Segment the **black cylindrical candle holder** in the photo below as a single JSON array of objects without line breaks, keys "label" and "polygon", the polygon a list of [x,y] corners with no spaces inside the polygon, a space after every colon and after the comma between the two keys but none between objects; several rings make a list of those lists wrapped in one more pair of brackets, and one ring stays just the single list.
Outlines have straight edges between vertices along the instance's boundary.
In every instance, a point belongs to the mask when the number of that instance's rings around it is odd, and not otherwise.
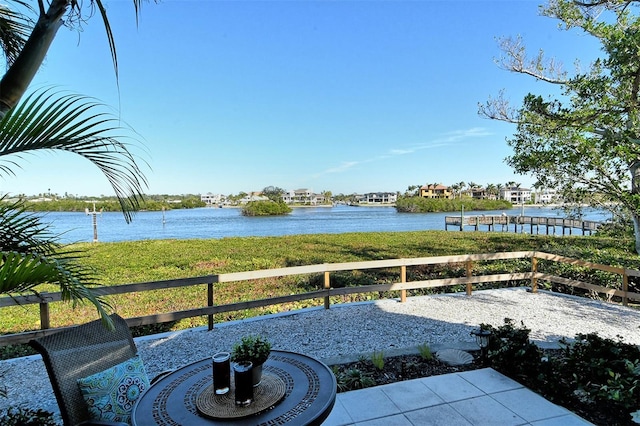
[{"label": "black cylindrical candle holder", "polygon": [[235,390],[235,404],[244,406],[248,405],[252,402],[253,398],[252,364],[250,361],[242,361],[234,364]]},{"label": "black cylindrical candle holder", "polygon": [[219,395],[226,394],[230,388],[230,352],[219,352],[213,355],[213,383],[215,394]]}]

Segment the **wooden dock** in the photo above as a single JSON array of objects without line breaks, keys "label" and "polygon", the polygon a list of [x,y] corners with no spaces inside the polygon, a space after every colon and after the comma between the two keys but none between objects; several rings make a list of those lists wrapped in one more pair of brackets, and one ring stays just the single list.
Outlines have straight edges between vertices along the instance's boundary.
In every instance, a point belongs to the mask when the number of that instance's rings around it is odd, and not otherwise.
[{"label": "wooden dock", "polygon": [[475,231],[479,231],[481,226],[486,226],[488,231],[499,231],[508,232],[512,226],[513,232],[524,232],[527,227],[530,234],[539,234],[541,226],[545,227],[545,235],[556,234],[556,229],[560,227],[562,235],[572,235],[573,230],[581,230],[583,235],[590,234],[596,230],[601,223],[597,221],[558,218],[554,217],[492,215],[466,216],[468,215],[445,216],[445,231],[451,226],[463,232],[464,227],[473,227]]}]

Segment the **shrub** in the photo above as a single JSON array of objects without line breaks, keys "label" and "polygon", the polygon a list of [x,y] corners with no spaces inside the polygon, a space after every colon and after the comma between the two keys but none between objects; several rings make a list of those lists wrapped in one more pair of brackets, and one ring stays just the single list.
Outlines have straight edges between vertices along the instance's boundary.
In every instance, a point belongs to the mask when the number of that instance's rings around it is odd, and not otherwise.
[{"label": "shrub", "polygon": [[35,410],[27,408],[17,407],[9,407],[6,412],[0,416],[0,423],[4,426],[56,426],[56,423],[53,418],[53,413],[41,409]]},{"label": "shrub", "polygon": [[585,405],[606,416],[608,424],[631,424],[632,418],[640,417],[640,348],[634,345],[624,343],[620,336],[617,340],[602,338],[594,333],[576,335],[575,341],[570,343],[561,339],[562,348],[557,355],[549,359],[542,356],[542,351],[528,339],[530,330],[523,326],[519,328],[515,327],[512,320],[507,318],[504,325],[497,328],[484,324],[480,327],[492,331],[488,354],[491,366],[551,400],[568,407],[579,405]]},{"label": "shrub", "polygon": [[542,352],[537,346],[529,341],[529,337],[530,329],[527,329],[521,322],[522,328],[515,327],[513,319],[505,318],[502,326],[495,328],[486,324],[481,324],[481,328],[491,331],[492,333],[488,350],[488,360],[493,367],[513,378],[517,380],[527,381],[531,381],[531,373],[541,370],[542,364]]},{"label": "shrub", "polygon": [[640,348],[634,345],[624,343],[620,337],[616,340],[600,337],[594,333],[589,334],[578,334],[575,341],[571,343],[563,341],[563,356],[557,361],[557,375],[566,384],[573,384],[573,393],[585,403],[603,405],[611,417],[629,421],[631,411],[640,408]]},{"label": "shrub", "polygon": [[289,206],[282,202],[273,202],[275,201],[254,201],[247,203],[243,208],[241,213],[245,216],[262,216],[285,215],[291,212],[292,210]]}]

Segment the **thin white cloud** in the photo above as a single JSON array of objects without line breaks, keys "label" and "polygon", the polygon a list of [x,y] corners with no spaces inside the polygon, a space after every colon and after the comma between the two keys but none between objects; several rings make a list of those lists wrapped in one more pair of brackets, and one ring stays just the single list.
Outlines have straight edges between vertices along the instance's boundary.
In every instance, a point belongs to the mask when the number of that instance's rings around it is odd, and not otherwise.
[{"label": "thin white cloud", "polygon": [[418,151],[455,145],[464,140],[471,138],[483,137],[492,135],[492,133],[486,129],[479,127],[457,130],[446,133],[432,141],[403,148],[392,148],[385,154],[358,161],[354,161],[344,162],[340,165],[336,167],[330,168],[313,175],[313,179],[328,174],[341,173],[349,170],[360,164],[383,160],[394,156],[398,156],[412,154]]}]

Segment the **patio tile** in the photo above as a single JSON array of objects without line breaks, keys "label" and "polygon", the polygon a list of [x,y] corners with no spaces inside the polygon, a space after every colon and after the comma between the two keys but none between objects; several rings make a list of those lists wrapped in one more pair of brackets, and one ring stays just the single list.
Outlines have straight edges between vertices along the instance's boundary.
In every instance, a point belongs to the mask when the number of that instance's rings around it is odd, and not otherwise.
[{"label": "patio tile", "polygon": [[436,376],[432,376],[418,380],[424,384],[446,402],[458,401],[461,400],[485,395],[486,394],[466,380],[456,373]]},{"label": "patio tile", "polygon": [[475,426],[513,426],[526,424],[527,422],[512,411],[505,407],[489,396],[480,397],[450,403],[450,406],[463,416]]},{"label": "patio tile", "polygon": [[413,426],[411,422],[402,414],[395,415],[356,423],[355,426]]},{"label": "patio tile", "polygon": [[531,422],[531,425],[536,426],[584,426],[593,425],[593,424],[573,414],[568,414],[566,415],[552,418],[533,422]]},{"label": "patio tile", "polygon": [[442,404],[444,401],[421,381],[417,380],[409,380],[381,386],[382,391],[386,394],[399,409],[403,411],[410,411],[435,405]]},{"label": "patio tile", "polygon": [[491,393],[523,388],[523,385],[507,377],[491,368],[486,368],[482,369],[474,370],[458,373],[461,378],[463,378],[486,393],[490,394]]},{"label": "patio tile", "polygon": [[472,424],[464,418],[461,414],[456,411],[449,405],[445,404],[426,408],[405,413],[406,418],[415,426],[440,426],[444,425],[451,426],[471,426]]},{"label": "patio tile", "polygon": [[514,412],[521,417],[530,422],[540,420],[547,419],[568,414],[572,414],[568,410],[545,399],[539,395],[528,389],[523,388],[510,391],[491,394],[491,397]]},{"label": "patio tile", "polygon": [[386,416],[401,414],[401,411],[379,387],[368,388],[344,393],[340,395],[343,406],[355,423]]},{"label": "patio tile", "polygon": [[321,424],[324,426],[342,426],[353,425],[354,423],[341,401],[342,394],[338,394],[333,408],[330,414],[326,420]]}]

